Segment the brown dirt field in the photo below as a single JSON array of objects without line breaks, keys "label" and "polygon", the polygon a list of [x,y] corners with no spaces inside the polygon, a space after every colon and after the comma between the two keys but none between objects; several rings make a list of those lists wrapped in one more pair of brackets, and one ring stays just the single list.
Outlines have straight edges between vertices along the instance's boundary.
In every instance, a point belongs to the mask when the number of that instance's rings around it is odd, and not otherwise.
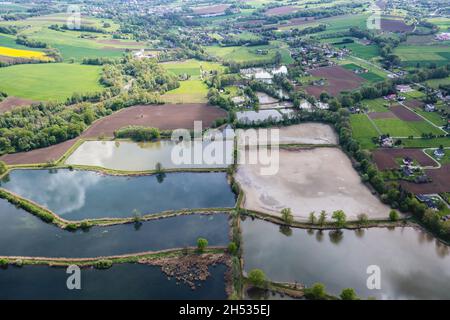
[{"label": "brown dirt field", "polygon": [[423,121],[423,120],[420,116],[404,107],[404,106],[399,105],[395,105],[390,108],[390,109],[395,116],[404,121],[411,121],[409,122],[418,121]]},{"label": "brown dirt field", "polygon": [[57,160],[62,157],[67,150],[74,145],[77,139],[72,139],[59,144],[44,148],[34,150],[26,152],[22,152],[13,154],[8,154],[1,157],[0,156],[0,160],[3,161],[9,165],[34,164],[35,163],[44,163]]},{"label": "brown dirt field", "polygon": [[383,119],[392,118],[396,118],[396,116],[391,112],[371,112],[367,115],[372,119]]},{"label": "brown dirt field", "polygon": [[409,182],[403,181],[402,180],[401,185],[408,191],[415,194],[426,194],[446,192],[450,192],[450,164],[446,165],[442,166],[442,168],[433,170],[431,169],[425,170],[426,174],[432,179],[432,182],[424,184],[417,184]]},{"label": "brown dirt field", "polygon": [[425,104],[422,101],[418,100],[411,100],[406,102],[405,101],[405,105],[411,108],[417,109],[421,109]]},{"label": "brown dirt field", "polygon": [[96,137],[103,135],[112,137],[114,132],[120,128],[129,125],[140,125],[152,127],[156,127],[163,130],[171,130],[180,128],[193,129],[193,124],[195,120],[203,120],[203,127],[208,127],[218,118],[226,116],[226,112],[222,109],[204,104],[166,104],[164,105],[136,106],[125,109],[106,118],[101,119],[83,133],[83,137]]},{"label": "brown dirt field", "polygon": [[381,28],[383,31],[394,32],[410,32],[414,30],[414,26],[412,25],[407,25],[403,20],[389,19],[385,18],[381,19]]},{"label": "brown dirt field", "polygon": [[[135,106],[123,109],[120,111],[97,121],[80,136],[83,138],[95,138],[103,135],[107,137],[113,137],[114,131],[122,127],[130,125],[140,125],[159,128],[163,130],[171,130],[180,128],[193,129],[193,125],[194,121],[199,120],[203,121],[203,128],[209,127],[218,118],[226,116],[226,112],[222,109],[204,104],[195,104],[173,105],[168,104],[162,105]],[[56,160],[63,156],[66,151],[75,143],[77,139],[73,139],[56,145],[45,148],[19,153],[2,156],[0,160],[4,161],[8,164],[24,164],[43,163]]]},{"label": "brown dirt field", "polygon": [[217,5],[205,7],[197,8],[193,8],[193,12],[196,14],[200,15],[207,14],[215,14],[222,13],[231,6],[227,4],[220,4],[222,5]]},{"label": "brown dirt field", "polygon": [[12,97],[8,97],[0,103],[0,114],[11,110],[17,107],[28,106],[34,103],[36,103],[36,101],[25,99],[15,97],[11,96]]},{"label": "brown dirt field", "polygon": [[97,43],[109,45],[117,45],[128,46],[126,45],[133,46],[137,46],[141,45],[141,43],[134,41],[122,41],[115,39],[101,39],[96,41]]},{"label": "brown dirt field", "polygon": [[295,12],[299,10],[300,9],[294,6],[282,6],[280,7],[272,8],[266,11],[265,13],[270,16],[273,15],[284,15]]},{"label": "brown dirt field", "polygon": [[437,166],[437,163],[428,156],[420,149],[378,149],[373,152],[373,158],[379,170],[397,169],[399,166],[395,160],[396,158],[409,157],[417,161],[420,165],[425,166]]},{"label": "brown dirt field", "polygon": [[323,86],[310,86],[306,87],[307,93],[319,98],[320,94],[325,91],[334,97],[343,91],[350,91],[355,89],[359,87],[365,80],[361,78],[352,72],[343,68],[339,66],[332,66],[330,67],[323,67],[309,71],[310,74],[315,77],[328,79],[327,80],[328,83]]}]

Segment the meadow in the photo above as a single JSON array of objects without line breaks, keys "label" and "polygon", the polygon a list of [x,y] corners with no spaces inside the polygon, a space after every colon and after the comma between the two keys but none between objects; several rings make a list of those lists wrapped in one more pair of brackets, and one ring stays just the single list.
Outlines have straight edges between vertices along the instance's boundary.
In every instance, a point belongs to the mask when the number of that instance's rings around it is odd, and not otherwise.
[{"label": "meadow", "polygon": [[201,61],[193,59],[188,60],[172,62],[162,63],[161,65],[167,70],[173,73],[178,76],[181,75],[186,74],[196,79],[200,79],[200,70],[209,71],[224,71],[225,67],[218,63],[205,61]]},{"label": "meadow", "polygon": [[374,119],[373,121],[380,131],[385,134],[389,134],[395,137],[410,137],[408,136],[421,137],[422,133],[429,134],[427,133],[439,134],[443,134],[442,131],[434,127],[426,121],[404,121],[400,119],[392,118],[386,119]]},{"label": "meadow", "polygon": [[[101,57],[120,57],[127,48],[132,49],[138,49],[147,47],[145,43],[133,41],[113,40],[110,32],[117,30],[120,26],[107,19],[82,18],[82,24],[103,29],[106,33],[100,33],[84,32],[73,30],[64,30],[58,31],[49,29],[49,26],[56,24],[60,26],[66,23],[67,19],[65,15],[59,14],[57,15],[50,15],[15,21],[1,21],[0,25],[12,25],[24,28],[18,33],[31,39],[44,42],[61,51],[64,61],[74,60],[78,62],[86,57],[90,58]],[[0,35],[0,45],[16,48],[15,40],[15,36],[4,35]]]},{"label": "meadow", "polygon": [[[371,71],[370,71],[366,73],[359,73],[358,76],[370,82],[378,82],[383,81],[386,79],[385,78]],[[361,69],[361,67],[353,63],[349,64],[346,64],[342,65],[342,67],[348,70],[354,71],[355,70]]]},{"label": "meadow", "polygon": [[[227,47],[213,46],[209,46],[205,48],[208,53],[213,56],[228,62],[244,63],[249,62],[261,62],[268,61],[274,59],[277,51],[282,55],[281,63],[286,64],[290,64],[294,61],[287,50],[273,45],[263,45],[261,46],[254,46],[250,47],[234,46]],[[258,54],[257,51],[260,50],[267,50],[267,54]]]},{"label": "meadow", "polygon": [[75,64],[57,63],[49,63],[47,64],[37,64],[17,65],[0,69],[0,88],[11,96],[41,101],[46,100],[53,100],[62,101],[69,97],[75,92],[84,93],[101,91],[103,87],[99,83],[101,67],[95,66],[88,66]]},{"label": "meadow", "polygon": [[403,64],[407,66],[415,66],[418,64],[427,64],[434,63],[437,65],[444,65],[450,61],[450,48],[447,46],[441,46],[437,45],[429,46],[425,45],[419,46],[416,45],[414,46],[401,45],[395,49],[394,53],[399,56]]},{"label": "meadow", "polygon": [[377,131],[368,118],[365,114],[355,114],[350,116],[350,121],[352,130],[353,138],[357,140],[360,144],[363,149],[375,149],[376,147],[372,140],[373,137],[378,137],[379,135]]},{"label": "meadow", "polygon": [[207,99],[208,87],[203,81],[199,80],[189,80],[185,81],[180,81],[180,87],[176,89],[170,91],[163,95],[162,97],[165,102],[170,103],[180,104],[185,103],[206,103]]}]

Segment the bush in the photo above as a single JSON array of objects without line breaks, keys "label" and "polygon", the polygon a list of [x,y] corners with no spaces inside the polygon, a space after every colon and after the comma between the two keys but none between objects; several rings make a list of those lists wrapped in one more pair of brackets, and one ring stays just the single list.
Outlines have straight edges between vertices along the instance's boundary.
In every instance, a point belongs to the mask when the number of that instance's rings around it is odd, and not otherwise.
[{"label": "bush", "polygon": [[206,248],[208,246],[208,242],[207,239],[201,238],[200,237],[197,241],[197,247],[199,251],[199,252],[203,252]]},{"label": "bush", "polygon": [[258,287],[263,287],[266,283],[266,276],[262,270],[258,269],[253,269],[249,272],[248,277],[248,278],[251,284]]},{"label": "bush", "polygon": [[2,258],[1,260],[0,258],[0,267],[4,267],[8,266],[9,262],[7,259]]},{"label": "bush", "polygon": [[340,295],[340,298],[343,300],[358,300],[358,296],[356,294],[355,290],[351,288],[345,288],[347,289],[343,289]]},{"label": "bush", "polygon": [[0,161],[0,175],[4,174],[7,170],[7,165],[4,163],[6,162]]},{"label": "bush", "polygon": [[395,210],[391,210],[389,214],[389,219],[392,221],[397,221],[399,219],[399,215],[397,211]]},{"label": "bush", "polygon": [[321,283],[314,283],[311,288],[309,288],[305,289],[305,294],[308,299],[317,300],[322,300],[326,299],[327,296],[326,289],[325,285]]},{"label": "bush", "polygon": [[283,210],[282,208],[281,214],[282,218],[285,223],[290,224],[294,221],[293,216],[290,208],[284,208]]},{"label": "bush", "polygon": [[346,222],[346,215],[343,210],[338,210],[333,212],[332,217],[336,222],[336,226],[341,228],[345,226]]},{"label": "bush", "polygon": [[160,133],[159,129],[150,127],[136,126],[127,126],[116,131],[114,134],[116,138],[129,139],[133,139],[131,140],[139,142],[146,141],[151,141],[160,138]]},{"label": "bush", "polygon": [[234,242],[230,242],[228,246],[228,252],[233,255],[237,255],[236,254],[238,250],[238,247],[236,243]]},{"label": "bush", "polygon": [[99,260],[94,263],[94,267],[97,269],[108,269],[112,267],[113,263],[111,260]]},{"label": "bush", "polygon": [[66,225],[65,229],[69,231],[76,231],[78,228],[77,224],[73,223],[70,223]]}]

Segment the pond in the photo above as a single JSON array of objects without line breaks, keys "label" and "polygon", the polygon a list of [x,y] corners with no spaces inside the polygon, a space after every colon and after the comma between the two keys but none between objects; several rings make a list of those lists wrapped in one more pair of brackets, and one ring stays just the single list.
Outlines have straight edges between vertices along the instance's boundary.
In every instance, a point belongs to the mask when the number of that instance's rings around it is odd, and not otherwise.
[{"label": "pond", "polygon": [[0,256],[33,256],[56,257],[95,257],[134,253],[146,251],[152,251],[189,246],[196,246],[196,242],[199,237],[207,238],[209,245],[227,245],[229,241],[229,235],[228,214],[200,215],[186,215],[143,222],[137,225],[129,224],[101,227],[93,227],[87,231],[68,232],[53,225],[44,223],[38,218],[10,204],[5,200],[0,199]]},{"label": "pond", "polygon": [[52,268],[45,266],[38,266],[10,267],[0,270],[0,299],[107,299],[178,299],[182,300],[191,299],[226,299],[224,274],[227,266],[219,265],[210,268],[210,275],[207,280],[200,282],[196,289],[192,290],[188,285],[181,283],[177,284],[175,279],[169,279],[161,271],[159,267],[136,264],[124,264],[122,265],[115,265],[111,268],[106,270],[99,270],[91,268],[81,270],[81,290],[68,290],[66,284],[68,276],[65,268]]},{"label": "pond", "polygon": [[232,192],[227,180],[226,173],[222,172],[195,173],[191,172],[170,173],[158,175],[129,177],[125,176],[111,176],[89,171],[71,171],[66,169],[58,170],[13,170],[1,184],[2,187],[39,204],[51,210],[67,220],[80,220],[90,218],[106,218],[129,217],[138,213],[144,215],[169,210],[191,209],[200,208],[235,207],[235,196]]},{"label": "pond", "polygon": [[[378,299],[450,299],[450,248],[423,231],[410,227],[392,229],[378,228],[355,231],[345,230],[341,232],[325,231],[311,231],[300,229],[286,229],[272,223],[256,220],[246,219],[242,224],[245,271],[255,268],[261,268],[271,280],[297,282],[310,286],[317,281],[325,284],[328,292],[338,295],[343,288],[354,288],[360,297],[365,298],[372,296]],[[369,276],[367,268],[374,265],[379,266],[381,273],[381,289],[369,290],[366,283]]]},{"label": "pond", "polygon": [[[194,150],[196,150],[193,142],[183,142],[163,141],[143,143],[138,143],[127,141],[86,141],[66,160],[66,164],[71,165],[77,165],[94,166],[117,170],[130,171],[139,171],[154,170],[157,163],[161,164],[163,168],[168,169],[199,168],[225,168],[233,163],[233,154],[234,140],[225,140],[223,141],[203,142],[200,149],[198,161],[194,161]],[[172,152],[177,152],[181,156],[185,155],[189,161],[178,162],[177,157],[173,157]]]}]

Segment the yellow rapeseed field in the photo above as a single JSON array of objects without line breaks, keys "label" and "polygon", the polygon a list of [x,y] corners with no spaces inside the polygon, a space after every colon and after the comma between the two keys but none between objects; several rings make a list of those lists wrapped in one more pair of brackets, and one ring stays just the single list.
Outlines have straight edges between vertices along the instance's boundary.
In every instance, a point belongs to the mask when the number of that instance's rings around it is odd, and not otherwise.
[{"label": "yellow rapeseed field", "polygon": [[47,61],[51,59],[45,55],[45,53],[34,51],[16,49],[5,47],[0,46],[0,56],[14,57],[18,58],[33,59],[45,60]]}]

